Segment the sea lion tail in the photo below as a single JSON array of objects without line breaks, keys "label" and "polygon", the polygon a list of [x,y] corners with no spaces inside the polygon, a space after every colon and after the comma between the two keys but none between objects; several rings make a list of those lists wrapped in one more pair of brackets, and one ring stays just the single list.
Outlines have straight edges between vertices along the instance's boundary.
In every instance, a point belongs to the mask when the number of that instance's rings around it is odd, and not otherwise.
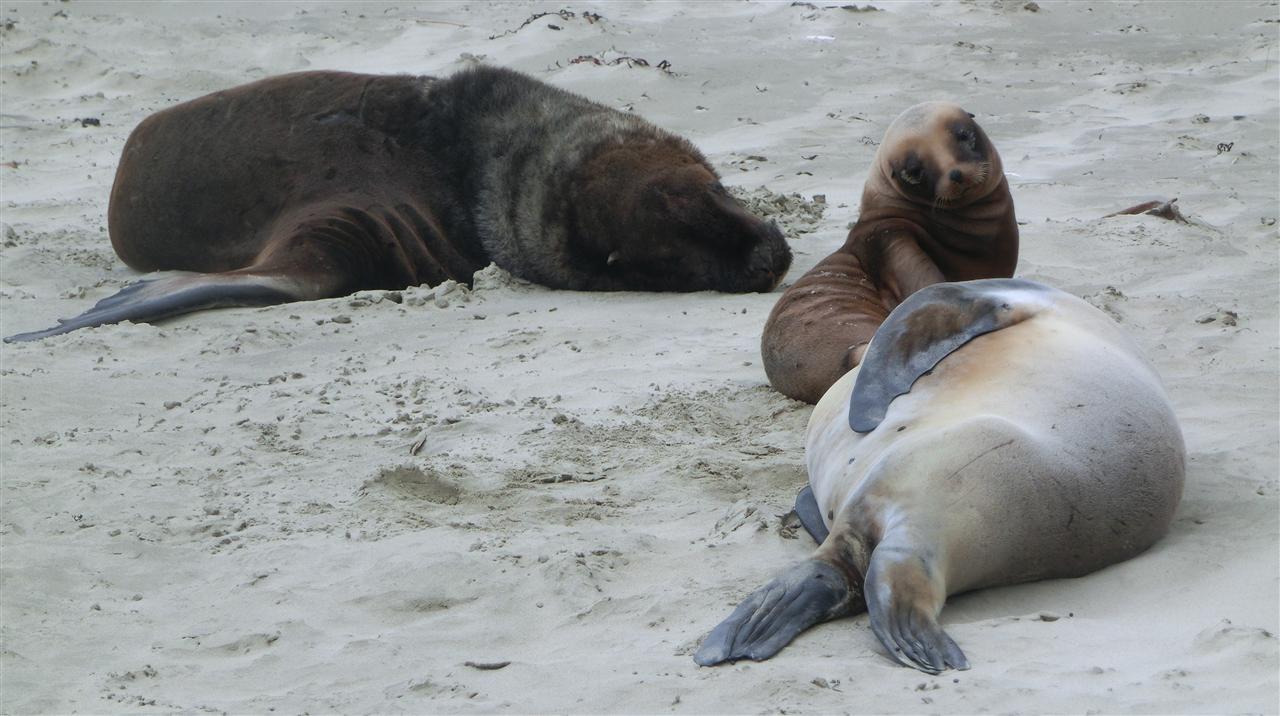
[{"label": "sea lion tail", "polygon": [[724,621],[712,630],[694,656],[695,662],[705,667],[745,658],[758,661],[770,658],[810,626],[848,614],[861,606],[860,596],[842,571],[822,560],[809,559],[791,568],[752,594]]},{"label": "sea lion tail", "polygon": [[79,329],[127,321],[151,322],[208,308],[240,306],[264,306],[298,300],[302,297],[287,279],[277,277],[221,274],[187,274],[165,278],[144,280],[128,285],[115,294],[101,300],[89,310],[72,318],[58,320],[58,325],[47,329],[8,336],[3,339],[7,343],[32,341],[63,334]]}]

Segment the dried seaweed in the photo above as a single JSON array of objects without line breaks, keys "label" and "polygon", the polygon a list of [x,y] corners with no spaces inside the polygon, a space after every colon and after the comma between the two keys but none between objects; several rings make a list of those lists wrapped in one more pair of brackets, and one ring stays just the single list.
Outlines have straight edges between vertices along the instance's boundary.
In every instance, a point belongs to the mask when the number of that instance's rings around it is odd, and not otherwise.
[{"label": "dried seaweed", "polygon": [[[544,17],[556,16],[565,21],[573,20],[579,14],[567,9],[536,13],[532,15],[515,28],[502,33],[489,36],[490,40],[496,39],[509,35],[514,35],[535,21]],[[590,25],[604,20],[603,16],[593,12],[585,11],[581,15]],[[562,30],[559,25],[548,25],[547,27],[554,30]]]},{"label": "dried seaweed", "polygon": [[663,60],[654,65],[645,59],[626,55],[607,60],[599,56],[583,54],[567,61],[569,65],[587,63],[599,66],[615,66],[624,64],[628,67],[652,67],[672,76],[677,74],[671,70],[672,65],[669,61]]}]

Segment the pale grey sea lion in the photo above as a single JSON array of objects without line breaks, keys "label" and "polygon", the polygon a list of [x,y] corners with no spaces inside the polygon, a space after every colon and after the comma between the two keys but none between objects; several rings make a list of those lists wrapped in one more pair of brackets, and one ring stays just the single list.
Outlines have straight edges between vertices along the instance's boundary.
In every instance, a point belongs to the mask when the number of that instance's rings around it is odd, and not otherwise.
[{"label": "pale grey sea lion", "polygon": [[1050,578],[1077,577],[1138,555],[1166,533],[1184,488],[1185,452],[1180,428],[1157,375],[1131,339],[1104,313],[1075,296],[1032,282],[1009,278],[926,286],[897,307],[876,333],[860,366],[839,379],[814,408],[805,438],[809,481],[796,506],[806,528],[822,543],[813,555],[750,596],[708,636],[694,658],[703,666],[741,658],[768,659],[812,624],[867,609],[874,634],[897,661],[927,672],[969,667],[967,658],[937,622],[947,595],[988,587]]}]

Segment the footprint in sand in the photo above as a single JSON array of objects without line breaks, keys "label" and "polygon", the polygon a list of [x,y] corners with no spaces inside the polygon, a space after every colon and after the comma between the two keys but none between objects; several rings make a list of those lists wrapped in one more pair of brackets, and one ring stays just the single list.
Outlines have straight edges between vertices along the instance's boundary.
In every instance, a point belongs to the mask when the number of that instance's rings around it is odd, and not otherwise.
[{"label": "footprint in sand", "polygon": [[457,486],[432,473],[415,466],[399,466],[383,469],[377,477],[364,483],[359,492],[360,496],[381,495],[399,500],[403,499],[429,502],[446,505],[456,505],[459,501],[461,491]]}]

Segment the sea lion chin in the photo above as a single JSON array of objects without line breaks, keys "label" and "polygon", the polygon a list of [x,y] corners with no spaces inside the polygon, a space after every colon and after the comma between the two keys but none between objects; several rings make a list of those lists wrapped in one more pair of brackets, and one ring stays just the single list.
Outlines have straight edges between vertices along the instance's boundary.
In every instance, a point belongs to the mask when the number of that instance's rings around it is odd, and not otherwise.
[{"label": "sea lion chin", "polygon": [[769,382],[784,395],[814,404],[839,377],[858,364],[873,334],[892,309],[920,288],[936,283],[1012,276],[1018,255],[1018,231],[1012,200],[998,152],[971,113],[950,102],[926,102],[903,111],[889,127],[876,153],[863,191],[859,217],[843,245],[789,287],[774,306],[763,331],[760,347]]}]

